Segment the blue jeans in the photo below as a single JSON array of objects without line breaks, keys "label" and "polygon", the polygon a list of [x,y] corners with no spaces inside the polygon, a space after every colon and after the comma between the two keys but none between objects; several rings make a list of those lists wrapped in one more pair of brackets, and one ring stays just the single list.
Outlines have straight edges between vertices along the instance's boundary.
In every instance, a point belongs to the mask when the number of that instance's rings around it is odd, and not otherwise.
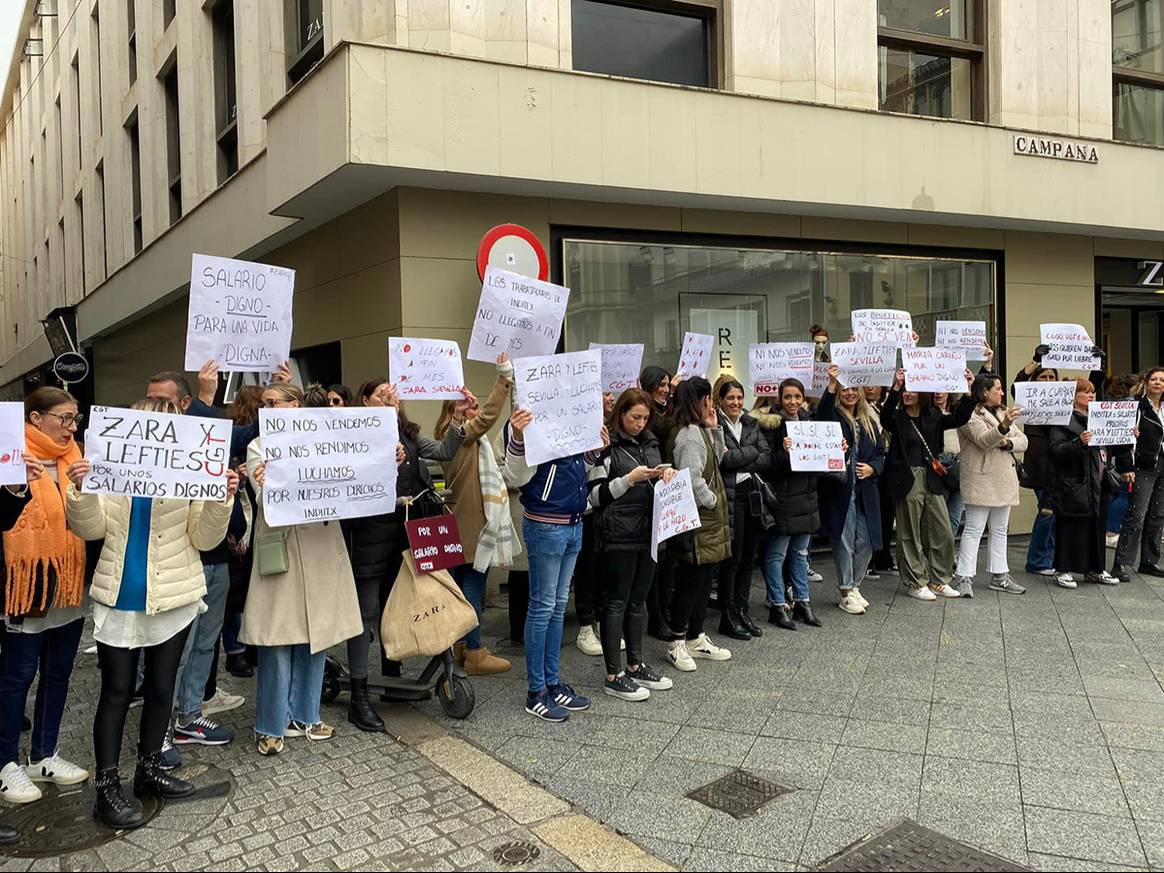
[{"label": "blue jeans", "polygon": [[1030,572],[1052,569],[1054,565],[1055,549],[1055,520],[1053,515],[1043,514],[1042,510],[1047,506],[1049,493],[1043,488],[1034,488],[1039,511],[1033,524],[1026,562],[1026,570]]},{"label": "blue jeans", "polygon": [[766,538],[762,547],[762,565],[769,605],[785,605],[785,598],[783,569],[786,557],[791,550],[790,580],[792,584],[795,602],[808,602],[810,598],[808,583],[808,554],[811,541],[811,534],[789,536],[770,536]]},{"label": "blue jeans", "polygon": [[568,525],[551,524],[523,519],[523,533],[529,560],[529,605],[525,628],[525,655],[530,693],[538,693],[547,687],[560,684],[559,663],[565,609],[569,600],[570,583],[581,547],[582,524]]},{"label": "blue jeans", "polygon": [[452,568],[451,574],[474,609],[478,620],[478,625],[464,637],[468,650],[477,650],[482,648],[481,625],[483,615],[486,584],[486,574],[475,570],[471,564],[463,564]]},{"label": "blue jeans", "polygon": [[846,590],[859,586],[871,562],[873,553],[873,545],[870,539],[865,513],[860,506],[855,487],[852,491],[844,527],[840,537],[831,540],[838,577],[838,588]]},{"label": "blue jeans", "polygon": [[0,767],[20,760],[20,733],[28,692],[39,668],[40,676],[35,701],[30,753],[31,761],[38,761],[55,753],[66,702],[70,678],[84,622],[80,618],[64,626],[39,633],[26,634],[3,631],[3,660],[0,672]]},{"label": "blue jeans", "polygon": [[241,613],[233,612],[224,617],[222,636],[223,649],[227,655],[239,655],[246,653],[246,646],[239,641],[239,635],[241,628]]},{"label": "blue jeans", "polygon": [[[1125,484],[1114,493],[1109,503],[1106,524],[1106,533],[1120,533],[1129,507],[1129,491]],[[1149,488],[1149,495],[1152,489]]]},{"label": "blue jeans", "polygon": [[262,735],[282,738],[290,720],[309,725],[320,722],[320,705],[326,657],[326,650],[312,655],[309,643],[283,646],[259,646],[256,673],[256,732]]},{"label": "blue jeans", "polygon": [[222,629],[227,596],[230,584],[228,563],[204,565],[203,569],[207,590],[204,600],[208,610],[196,618],[188,636],[182,664],[179,668],[177,697],[178,707],[178,719],[182,724],[200,715],[208,676]]},{"label": "blue jeans", "polygon": [[963,498],[959,490],[958,492],[948,493],[946,497],[947,507],[951,525],[952,535],[956,538],[961,527],[965,510]]}]

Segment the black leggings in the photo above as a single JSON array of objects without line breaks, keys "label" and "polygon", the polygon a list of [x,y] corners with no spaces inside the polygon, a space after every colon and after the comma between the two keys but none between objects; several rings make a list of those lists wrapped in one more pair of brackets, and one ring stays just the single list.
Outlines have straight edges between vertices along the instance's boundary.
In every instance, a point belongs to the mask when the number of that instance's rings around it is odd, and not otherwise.
[{"label": "black leggings", "polygon": [[601,624],[601,641],[608,675],[617,675],[621,670],[620,642],[625,637],[627,665],[640,666],[645,615],[645,600],[654,576],[655,563],[648,550],[636,552],[609,552],[604,556],[608,573],[605,603]]},{"label": "black leggings", "polygon": [[752,517],[750,509],[750,498],[753,488],[751,479],[737,485],[731,520],[732,538],[732,555],[720,565],[718,576],[718,598],[721,611],[732,608],[747,613],[750,597],[751,584],[756,556],[763,529],[758,518]]},{"label": "black leggings", "polygon": [[670,613],[670,627],[672,640],[695,640],[702,634],[709,594],[719,572],[720,562],[706,565],[700,565],[681,560],[677,564]]},{"label": "black leggings", "polygon": [[125,649],[98,643],[98,663],[101,670],[101,688],[94,724],[94,746],[97,770],[118,766],[126,718],[134,692],[139,654],[144,652],[145,668],[142,689],[144,700],[140,723],[138,750],[139,757],[161,751],[172,712],[178,667],[190,628],[188,626],[177,634],[159,645],[141,649]]}]

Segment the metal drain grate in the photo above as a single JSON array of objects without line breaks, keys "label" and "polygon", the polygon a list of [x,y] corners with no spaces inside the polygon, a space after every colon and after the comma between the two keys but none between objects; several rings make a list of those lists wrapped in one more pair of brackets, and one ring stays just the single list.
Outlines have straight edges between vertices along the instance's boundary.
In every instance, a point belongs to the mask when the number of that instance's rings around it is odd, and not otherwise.
[{"label": "metal drain grate", "polygon": [[[3,822],[19,831],[19,840],[16,844],[0,848],[0,857],[37,858],[61,856],[106,844],[122,836],[124,831],[115,831],[97,822],[93,813],[95,795],[90,783],[61,789],[48,784],[42,788],[45,796],[41,801],[7,809],[4,814]],[[163,800],[147,796],[141,803],[148,823],[162,810]]]},{"label": "metal drain grate", "polygon": [[540,855],[540,848],[529,841],[516,841],[503,844],[495,848],[492,853],[494,861],[501,866],[510,867],[522,866],[538,859]]},{"label": "metal drain grate", "polygon": [[813,869],[819,871],[901,871],[907,873],[914,871],[931,871],[935,873],[946,871],[1022,871],[1030,869],[990,853],[985,852],[926,828],[909,819],[904,819],[877,833],[865,837],[819,863]]},{"label": "metal drain grate", "polygon": [[754,814],[760,807],[773,798],[795,791],[794,787],[768,781],[744,770],[738,769],[690,793],[686,796],[711,808],[725,812],[736,818],[742,818]]}]

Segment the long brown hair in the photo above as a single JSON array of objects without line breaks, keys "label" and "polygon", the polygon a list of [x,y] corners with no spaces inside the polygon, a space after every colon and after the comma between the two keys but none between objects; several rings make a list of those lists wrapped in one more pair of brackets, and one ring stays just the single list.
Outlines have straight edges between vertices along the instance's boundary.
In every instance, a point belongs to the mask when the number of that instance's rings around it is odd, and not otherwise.
[{"label": "long brown hair", "polygon": [[637,405],[642,405],[648,410],[649,416],[644,432],[649,432],[651,420],[655,415],[655,409],[650,396],[646,391],[636,388],[630,388],[623,391],[614,404],[607,422],[608,431],[613,432],[621,427],[621,420],[628,410]]},{"label": "long brown hair", "polygon": [[[398,430],[401,435],[414,443],[420,432],[420,424],[411,421],[405,413],[404,405],[401,401],[397,408]],[[362,405],[367,405],[367,400],[382,386],[388,383],[388,379],[381,377],[376,377],[363,383],[359,391],[359,397]]]},{"label": "long brown hair", "polygon": [[1135,386],[1131,391],[1129,395],[1139,397],[1147,397],[1147,385],[1152,375],[1158,372],[1164,372],[1164,367],[1158,366],[1153,366],[1144,371],[1139,377]]},{"label": "long brown hair", "polygon": [[257,420],[261,403],[263,388],[256,385],[244,385],[239,388],[234,399],[227,409],[227,417],[231,419],[235,425],[246,426]]}]

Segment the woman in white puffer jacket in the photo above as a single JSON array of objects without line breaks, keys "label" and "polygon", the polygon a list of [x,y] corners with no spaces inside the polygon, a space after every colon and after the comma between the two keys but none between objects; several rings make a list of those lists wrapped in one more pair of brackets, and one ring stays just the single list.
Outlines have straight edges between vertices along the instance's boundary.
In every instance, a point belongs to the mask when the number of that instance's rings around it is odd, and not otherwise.
[{"label": "woman in white puffer jacket", "polygon": [[[139,657],[145,657],[144,698],[140,726],[134,794],[180,797],[193,793],[194,785],[169,775],[161,768],[161,751],[173,705],[176,674],[190,626],[201,611],[206,590],[200,552],[215,548],[225,537],[238,484],[237,473],[228,469],[228,497],[221,503],[84,494],[79,490],[91,464],[83,458],[68,468],[67,519],[72,531],[86,541],[104,540],[90,593],[94,606],[94,630],[102,681],[94,726],[96,817],[116,830],[138,827],[145,821],[141,808],[123,795],[118,767],[126,717],[133,694]],[[147,400],[134,404],[134,409],[180,415],[178,407],[168,402]]]}]

